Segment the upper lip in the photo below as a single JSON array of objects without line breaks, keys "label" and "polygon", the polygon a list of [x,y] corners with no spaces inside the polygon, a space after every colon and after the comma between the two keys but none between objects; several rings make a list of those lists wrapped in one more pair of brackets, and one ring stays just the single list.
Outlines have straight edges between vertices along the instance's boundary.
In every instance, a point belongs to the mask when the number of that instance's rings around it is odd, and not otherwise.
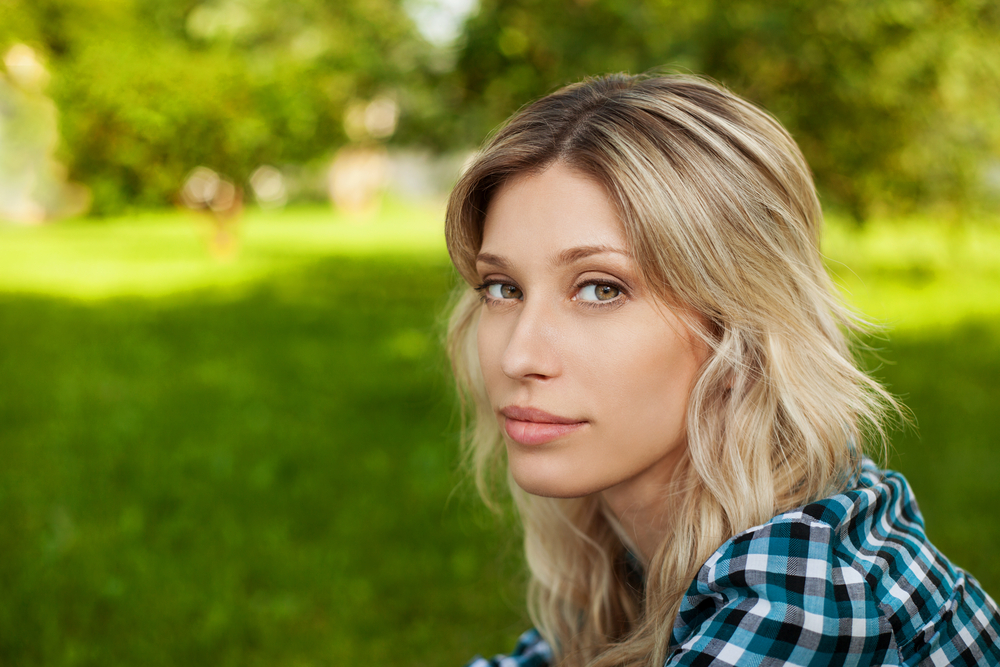
[{"label": "upper lip", "polygon": [[574,419],[555,415],[536,408],[517,406],[508,406],[500,410],[501,414],[510,419],[529,422],[540,423],[565,424],[576,424],[586,420]]}]

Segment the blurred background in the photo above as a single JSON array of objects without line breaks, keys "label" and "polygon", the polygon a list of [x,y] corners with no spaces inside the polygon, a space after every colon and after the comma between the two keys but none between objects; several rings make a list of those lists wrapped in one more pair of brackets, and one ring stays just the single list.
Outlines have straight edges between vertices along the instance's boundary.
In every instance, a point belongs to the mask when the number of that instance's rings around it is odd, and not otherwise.
[{"label": "blurred background", "polygon": [[457,469],[459,422],[440,341],[443,312],[455,282],[441,234],[444,198],[466,159],[486,135],[523,103],[586,75],[660,67],[709,75],[770,110],[795,135],[814,171],[829,221],[823,252],[847,300],[884,327],[862,359],[915,413],[916,428],[895,433],[888,463],[906,474],[915,488],[933,541],[997,597],[1000,586],[1000,253],[1000,5],[990,0],[675,1],[653,0],[0,0],[0,665],[460,665],[473,654],[506,651],[526,624],[517,531],[510,516],[489,516]]}]

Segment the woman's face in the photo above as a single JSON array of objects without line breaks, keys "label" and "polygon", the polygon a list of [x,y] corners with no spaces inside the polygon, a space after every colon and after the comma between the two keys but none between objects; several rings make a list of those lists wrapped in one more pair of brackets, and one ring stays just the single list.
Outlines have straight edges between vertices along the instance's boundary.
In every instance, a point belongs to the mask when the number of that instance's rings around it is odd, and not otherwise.
[{"label": "woman's face", "polygon": [[615,207],[602,186],[558,162],[541,173],[519,177],[506,184],[492,200],[486,215],[482,248],[477,260],[483,301],[478,330],[478,354],[489,398],[506,442],[510,469],[518,485],[531,494],[558,497],[578,497],[603,491],[613,506],[636,502],[665,483],[685,445],[685,416],[691,390],[708,350],[666,305],[647,291],[631,258]]}]

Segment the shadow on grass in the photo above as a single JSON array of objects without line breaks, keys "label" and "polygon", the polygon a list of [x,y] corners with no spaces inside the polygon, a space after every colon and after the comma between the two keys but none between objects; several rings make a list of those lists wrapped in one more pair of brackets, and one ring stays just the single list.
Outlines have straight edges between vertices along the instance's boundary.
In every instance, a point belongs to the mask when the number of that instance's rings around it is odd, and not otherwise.
[{"label": "shadow on grass", "polygon": [[[474,653],[505,650],[524,625],[514,537],[501,532],[456,485],[457,427],[446,364],[437,339],[452,272],[443,261],[331,259],[243,294],[198,293],[155,300],[112,300],[88,304],[8,294],[0,296],[0,664],[35,665],[317,664],[460,665]],[[990,593],[1000,592],[998,459],[990,452],[998,432],[1000,321],[949,332],[894,340],[883,356],[893,362],[878,371],[920,419],[920,437],[898,437],[891,463],[910,476],[933,538],[954,561],[975,573]]]},{"label": "shadow on grass", "polygon": [[196,294],[155,301],[115,300],[86,304],[0,294],[0,443],[0,665],[86,665],[461,664],[475,652],[506,647],[525,623],[512,573],[492,525],[456,487],[457,428],[446,364],[438,342],[439,320],[452,279],[450,266],[431,262],[333,259],[243,295]]},{"label": "shadow on grass", "polygon": [[931,539],[955,564],[972,572],[994,598],[1000,594],[1000,457],[997,453],[1000,428],[1000,320],[971,322],[952,330],[893,337],[881,356],[889,362],[875,372],[912,411],[918,428],[895,433],[889,464],[905,474],[913,486]]}]

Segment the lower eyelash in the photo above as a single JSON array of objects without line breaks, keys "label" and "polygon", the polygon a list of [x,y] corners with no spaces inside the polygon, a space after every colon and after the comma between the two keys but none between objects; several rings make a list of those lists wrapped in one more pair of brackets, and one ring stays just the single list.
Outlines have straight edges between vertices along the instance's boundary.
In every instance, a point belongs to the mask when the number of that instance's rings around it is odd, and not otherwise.
[{"label": "lower eyelash", "polygon": [[498,299],[493,297],[488,294],[488,288],[495,284],[499,283],[495,281],[491,282],[485,282],[472,288],[478,293],[480,301],[485,304],[491,303],[496,304],[506,303],[511,300],[503,299]]},{"label": "lower eyelash", "polygon": [[605,301],[601,302],[597,301],[581,301],[580,303],[589,308],[600,309],[615,308],[621,306],[625,302],[621,299],[617,298],[611,301]]}]

